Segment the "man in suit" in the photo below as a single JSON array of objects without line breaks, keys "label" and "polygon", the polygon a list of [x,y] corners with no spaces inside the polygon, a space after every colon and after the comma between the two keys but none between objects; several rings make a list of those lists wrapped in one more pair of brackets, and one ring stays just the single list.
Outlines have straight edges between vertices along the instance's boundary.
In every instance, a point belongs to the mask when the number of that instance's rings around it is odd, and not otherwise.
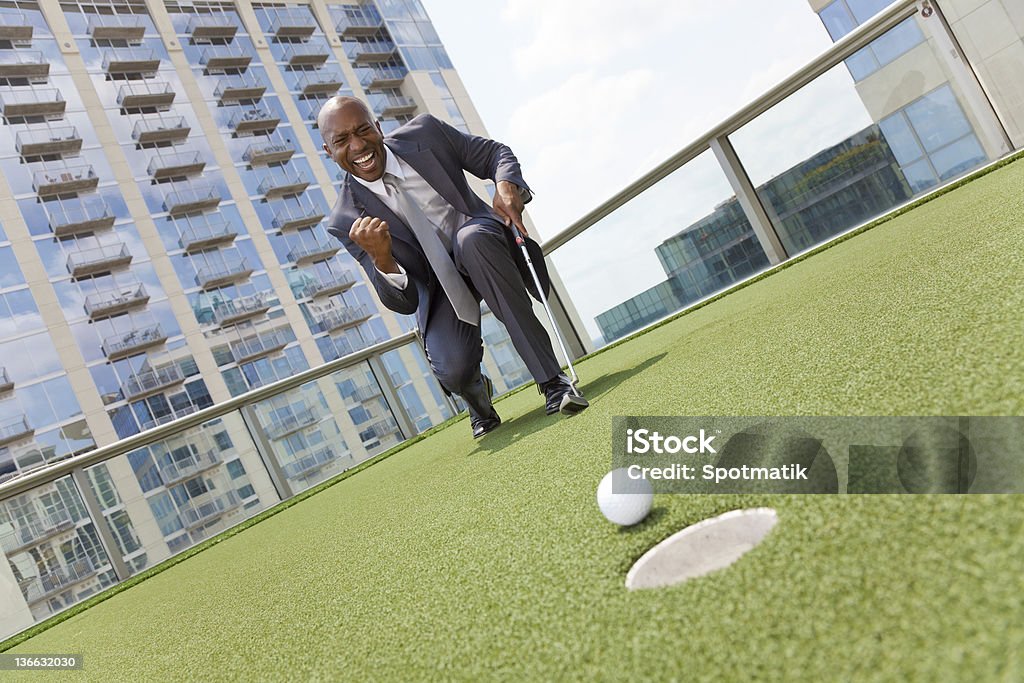
[{"label": "man in suit", "polygon": [[[554,414],[571,385],[555,357],[548,334],[534,313],[527,291],[538,296],[512,231],[522,233],[545,290],[550,287],[539,246],[527,237],[522,218],[523,207],[532,197],[512,150],[499,142],[465,134],[428,114],[420,116],[385,137],[366,104],[355,98],[338,96],[326,102],[317,116],[325,151],[347,174],[328,222],[328,231],[340,240],[365,271],[384,305],[400,314],[416,314],[432,371],[446,392],[460,396],[469,408],[474,439],[497,428],[501,421],[491,402],[492,383],[479,372],[483,351],[480,330],[480,299],[504,324],[514,344],[545,397],[546,413]],[[493,206],[489,206],[470,189],[464,171],[495,183]]]}]

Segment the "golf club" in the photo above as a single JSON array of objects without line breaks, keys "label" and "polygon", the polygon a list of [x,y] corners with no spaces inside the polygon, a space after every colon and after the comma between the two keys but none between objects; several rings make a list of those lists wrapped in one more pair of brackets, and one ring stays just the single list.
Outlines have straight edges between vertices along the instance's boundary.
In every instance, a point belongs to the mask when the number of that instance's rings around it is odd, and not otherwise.
[{"label": "golf club", "polygon": [[565,415],[570,416],[581,412],[589,406],[589,402],[582,396],[577,387],[579,380],[568,353],[561,333],[549,305],[540,281],[531,259],[525,242],[518,230],[514,228],[516,243],[521,249],[543,305],[546,312],[556,339],[572,376],[571,391],[566,393],[561,400],[560,412]]}]

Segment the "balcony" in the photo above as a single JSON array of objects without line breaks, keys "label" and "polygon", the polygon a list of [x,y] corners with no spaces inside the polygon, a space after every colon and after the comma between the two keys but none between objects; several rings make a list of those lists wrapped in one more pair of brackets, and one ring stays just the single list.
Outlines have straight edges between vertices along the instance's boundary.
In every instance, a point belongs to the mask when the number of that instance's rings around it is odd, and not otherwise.
[{"label": "balcony", "polygon": [[145,26],[140,15],[116,14],[114,15],[92,15],[88,22],[88,35],[95,40],[108,40],[141,41],[145,33]]},{"label": "balcony", "polygon": [[284,330],[275,330],[270,332],[256,335],[230,343],[231,352],[236,363],[243,363],[269,354],[281,349],[288,344],[291,340]]},{"label": "balcony", "polygon": [[[204,472],[217,467],[222,464],[215,451],[211,450],[204,453],[192,455],[188,458],[176,459],[166,462],[161,458],[157,465],[164,485],[169,487],[176,483],[196,476]],[[197,411],[193,406],[189,409],[183,410],[181,415],[173,413],[160,419],[165,423],[173,420],[165,418],[174,416],[173,419]]]},{"label": "balcony", "polygon": [[300,171],[275,170],[264,177],[258,187],[258,192],[268,199],[278,198],[301,193],[311,184],[305,174]]},{"label": "balcony", "polygon": [[366,64],[390,61],[396,54],[396,47],[394,43],[386,40],[369,40],[365,41],[348,41],[343,44],[344,50],[349,60],[355,64]]},{"label": "balcony", "polygon": [[28,421],[27,416],[21,415],[20,417],[10,418],[0,422],[0,446],[31,437],[35,431]]},{"label": "balcony", "polygon": [[412,98],[402,95],[398,95],[373,93],[369,97],[371,107],[374,113],[379,117],[392,117],[409,114],[413,113],[416,109],[416,103]]},{"label": "balcony", "polygon": [[272,222],[272,228],[282,231],[296,229],[317,225],[326,215],[314,207],[288,207],[277,213]]},{"label": "balcony", "polygon": [[118,103],[121,107],[134,109],[168,107],[173,103],[176,95],[170,84],[162,81],[143,81],[145,82],[129,83],[120,87],[118,94]]},{"label": "balcony", "polygon": [[293,479],[301,478],[307,476],[313,472],[320,469],[334,461],[336,457],[331,447],[325,447],[311,454],[282,465],[282,472],[286,478]]},{"label": "balcony", "polygon": [[245,100],[260,100],[267,87],[252,74],[241,74],[233,76],[228,76],[221,79],[216,86],[214,93],[220,104]]},{"label": "balcony", "polygon": [[340,243],[333,241],[328,243],[316,241],[310,244],[300,244],[292,248],[288,255],[288,259],[298,265],[303,265],[319,261],[325,260],[332,257],[340,251],[341,247]]},{"label": "balcony", "polygon": [[148,167],[148,173],[153,179],[158,180],[173,178],[187,177],[201,173],[205,166],[205,161],[199,151],[188,151],[171,154],[159,154],[153,157]]},{"label": "balcony", "polygon": [[383,19],[375,12],[353,12],[349,11],[336,23],[336,31],[343,38],[352,38],[362,36],[375,36],[383,26]]},{"label": "balcony", "polygon": [[194,253],[212,247],[232,243],[238,235],[238,231],[229,221],[218,221],[220,222],[197,224],[192,225],[180,236],[179,243],[186,253]]},{"label": "balcony", "polygon": [[311,425],[315,424],[319,419],[319,414],[313,410],[311,406],[305,406],[300,410],[283,417],[277,418],[271,421],[270,425],[265,425],[265,430],[268,437],[272,440],[280,440]]},{"label": "balcony", "polygon": [[317,320],[321,331],[329,332],[355,326],[369,319],[374,314],[364,304],[355,307],[343,306],[332,306],[321,313]]},{"label": "balcony", "polygon": [[97,187],[99,179],[91,165],[81,165],[61,168],[37,170],[33,175],[33,183],[37,193],[41,197],[58,195],[75,194],[84,191],[91,190]]},{"label": "balcony", "polygon": [[72,253],[68,258],[66,265],[68,270],[73,277],[78,278],[112,271],[130,264],[133,258],[126,245],[122,243],[86,249]]},{"label": "balcony", "polygon": [[105,52],[102,65],[104,70],[108,75],[141,74],[155,73],[159,68],[161,60],[159,56],[154,50],[129,48],[112,50]]},{"label": "balcony", "polygon": [[250,64],[252,57],[243,48],[232,46],[213,46],[203,49],[200,58],[200,63],[209,70],[234,69],[246,69]]},{"label": "balcony", "polygon": [[374,66],[362,67],[358,70],[360,84],[366,89],[397,87],[403,82],[409,71],[404,66],[382,65],[372,65]]},{"label": "balcony", "polygon": [[204,502],[196,504],[193,500],[179,508],[179,516],[186,527],[190,529],[201,524],[207,523],[239,506],[240,502],[235,493],[231,491],[223,495],[210,498]]},{"label": "balcony", "polygon": [[159,324],[132,330],[124,334],[118,334],[104,340],[102,347],[105,356],[111,361],[137,354],[147,349],[162,345],[167,341],[168,337]]},{"label": "balcony", "polygon": [[111,209],[102,198],[93,196],[87,201],[80,202],[75,205],[68,205],[62,202],[45,204],[48,215],[50,227],[54,235],[59,238],[109,229],[115,223],[115,217]]},{"label": "balcony", "polygon": [[229,121],[229,125],[235,134],[244,133],[254,133],[259,132],[265,134],[274,131],[280,122],[280,118],[264,107],[252,107],[236,112]]},{"label": "balcony", "polygon": [[198,411],[198,406],[190,405],[186,407],[169,413],[165,415],[142,422],[141,429],[145,431],[170,422]]},{"label": "balcony", "polygon": [[364,429],[361,425],[357,426],[361,434],[365,434],[369,433],[378,439],[382,439],[390,435],[394,435],[401,439],[402,437],[397,422],[392,417],[386,417],[371,424]]},{"label": "balcony", "polygon": [[310,66],[318,66],[324,64],[327,60],[329,56],[328,49],[320,44],[300,44],[291,45],[284,50],[284,60],[289,67]]},{"label": "balcony", "polygon": [[242,258],[236,262],[211,265],[201,268],[196,275],[196,284],[203,289],[206,290],[237,282],[247,278],[253,273],[253,268],[249,267],[246,259]]},{"label": "balcony", "polygon": [[244,153],[243,159],[252,166],[264,165],[274,163],[279,163],[289,160],[295,153],[294,147],[289,144],[270,141],[263,141],[265,142],[254,143],[249,146]]},{"label": "balcony", "polygon": [[194,39],[214,39],[225,40],[234,38],[239,28],[232,17],[220,14],[197,14],[192,16],[187,25],[186,32]]},{"label": "balcony", "polygon": [[84,308],[91,321],[123,313],[133,309],[140,308],[148,303],[150,296],[142,283],[136,283],[129,286],[88,295],[85,300]]},{"label": "balcony", "polygon": [[74,529],[75,523],[67,509],[63,508],[56,512],[34,517],[28,521],[20,519],[12,520],[13,529],[0,537],[0,548],[6,555],[12,555],[42,543],[60,534]]},{"label": "balcony", "polygon": [[212,186],[185,187],[179,190],[170,192],[165,196],[164,207],[171,216],[175,217],[204,211],[218,206],[222,199],[217,187]]},{"label": "balcony", "polygon": [[126,399],[137,399],[155,393],[184,382],[185,376],[175,363],[167,366],[147,370],[131,375],[121,387]]},{"label": "balcony", "polygon": [[9,41],[16,44],[30,44],[34,34],[34,27],[28,20],[27,16],[20,14],[2,14],[0,17],[0,40],[5,41]]},{"label": "balcony", "polygon": [[370,385],[360,386],[350,393],[345,395],[346,400],[354,402],[370,402],[382,397],[382,393],[378,385],[375,383]]},{"label": "balcony", "polygon": [[99,571],[88,558],[80,558],[62,567],[18,583],[26,600],[31,605],[44,600],[77,584],[94,577]]},{"label": "balcony", "polygon": [[313,35],[316,29],[316,22],[308,9],[284,9],[277,11],[276,15],[270,26],[270,32],[276,39],[287,38],[307,38]]},{"label": "balcony", "polygon": [[142,144],[148,144],[166,142],[173,142],[187,139],[190,133],[190,126],[184,117],[158,115],[147,117],[138,121],[133,130],[133,139]]},{"label": "balcony", "polygon": [[76,155],[81,149],[83,142],[75,126],[62,126],[46,129],[32,129],[19,132],[16,137],[16,149],[23,157]]},{"label": "balcony", "polygon": [[14,51],[2,50],[0,54],[0,79],[28,79],[34,81],[43,81],[48,78],[50,66],[49,62],[41,51],[30,51],[18,50]]},{"label": "balcony", "polygon": [[5,117],[9,118],[35,116],[54,117],[63,114],[66,108],[66,103],[59,90],[50,88],[17,91],[0,93],[0,109]]},{"label": "balcony", "polygon": [[355,276],[350,272],[346,270],[331,276],[321,276],[305,285],[303,289],[303,293],[305,297],[313,298],[340,293],[346,291],[355,284]]},{"label": "balcony", "polygon": [[221,326],[229,325],[264,314],[270,309],[272,293],[260,293],[235,299],[227,300],[214,305],[214,318],[217,324]]},{"label": "balcony", "polygon": [[10,391],[14,388],[14,382],[10,378],[7,372],[6,367],[0,366],[0,395],[4,394]]},{"label": "balcony", "polygon": [[332,95],[340,89],[344,83],[341,73],[333,69],[327,69],[310,72],[300,77],[297,82],[297,89],[305,96],[322,94],[326,95],[330,94]]}]

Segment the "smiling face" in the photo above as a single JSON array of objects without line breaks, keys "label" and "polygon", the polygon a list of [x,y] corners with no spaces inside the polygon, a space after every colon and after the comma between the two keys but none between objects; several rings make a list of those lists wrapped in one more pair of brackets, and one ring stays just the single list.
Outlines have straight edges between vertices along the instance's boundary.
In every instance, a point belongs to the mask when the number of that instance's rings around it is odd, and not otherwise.
[{"label": "smiling face", "polygon": [[330,109],[323,113],[320,128],[324,141],[323,149],[344,170],[366,181],[374,181],[380,179],[384,173],[386,159],[382,133],[379,126],[363,103],[354,99],[346,99],[337,104],[329,104]]}]

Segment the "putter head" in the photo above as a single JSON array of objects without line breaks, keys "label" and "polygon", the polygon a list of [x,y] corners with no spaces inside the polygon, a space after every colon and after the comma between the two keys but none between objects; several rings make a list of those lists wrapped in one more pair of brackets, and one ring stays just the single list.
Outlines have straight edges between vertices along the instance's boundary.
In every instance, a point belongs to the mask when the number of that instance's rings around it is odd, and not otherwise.
[{"label": "putter head", "polygon": [[577,395],[571,392],[567,392],[562,398],[560,406],[560,412],[564,415],[569,416],[577,414],[588,408],[590,404],[583,396]]}]

